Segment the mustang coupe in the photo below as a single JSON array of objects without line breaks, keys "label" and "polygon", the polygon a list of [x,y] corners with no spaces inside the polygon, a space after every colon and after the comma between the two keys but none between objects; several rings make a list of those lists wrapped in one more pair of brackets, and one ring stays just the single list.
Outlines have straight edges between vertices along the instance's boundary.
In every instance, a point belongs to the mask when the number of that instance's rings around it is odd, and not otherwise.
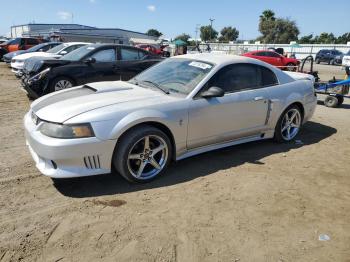
[{"label": "mustang coupe", "polygon": [[96,175],[115,171],[131,182],[147,182],[161,175],[172,160],[179,160],[208,151],[247,142],[273,138],[278,142],[287,142],[295,138],[303,124],[312,117],[316,104],[312,76],[290,72],[286,73],[264,62],[246,57],[214,54],[193,54],[169,58],[146,70],[127,82],[120,81],[91,83],[46,95],[33,102],[24,120],[26,141],[38,169],[45,175],[55,178],[64,178]]}]

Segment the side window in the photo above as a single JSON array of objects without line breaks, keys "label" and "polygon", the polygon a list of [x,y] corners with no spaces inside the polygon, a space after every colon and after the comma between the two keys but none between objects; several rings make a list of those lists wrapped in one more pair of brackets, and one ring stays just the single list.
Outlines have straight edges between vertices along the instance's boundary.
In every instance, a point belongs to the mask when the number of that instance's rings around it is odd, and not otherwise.
[{"label": "side window", "polygon": [[129,61],[134,60],[139,60],[139,51],[137,49],[125,48],[121,48],[121,60],[125,60]]},{"label": "side window", "polygon": [[267,52],[268,56],[271,57],[279,58],[280,57],[277,53],[271,52]]},{"label": "side window", "polygon": [[29,38],[27,40],[27,44],[30,45],[37,45],[38,44],[38,40],[37,39]]},{"label": "side window", "polygon": [[259,87],[261,82],[260,75],[259,71],[257,66],[249,64],[236,64],[230,65],[225,67],[215,74],[213,78],[209,82],[209,86],[207,87],[216,86],[222,88],[226,93],[230,93],[249,89],[253,89]]},{"label": "side window", "polygon": [[102,50],[98,51],[91,56],[91,57],[96,59],[97,62],[114,62],[116,60],[116,56],[115,49],[104,49],[106,50]]},{"label": "side window", "polygon": [[261,85],[262,87],[276,85],[278,84],[278,81],[276,75],[269,69],[265,67],[261,66],[260,65],[261,75]]},{"label": "side window", "polygon": [[266,52],[258,52],[253,55],[257,56],[266,56]]}]

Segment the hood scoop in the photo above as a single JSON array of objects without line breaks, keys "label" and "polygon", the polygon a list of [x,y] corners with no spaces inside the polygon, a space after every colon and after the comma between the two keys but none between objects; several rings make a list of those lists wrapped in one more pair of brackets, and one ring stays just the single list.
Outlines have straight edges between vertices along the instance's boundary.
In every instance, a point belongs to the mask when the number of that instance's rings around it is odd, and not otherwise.
[{"label": "hood scoop", "polygon": [[117,81],[113,81],[109,82],[98,82],[86,84],[83,87],[94,91],[95,92],[99,93],[110,92],[120,91],[131,90],[133,89],[133,85],[125,82]]}]

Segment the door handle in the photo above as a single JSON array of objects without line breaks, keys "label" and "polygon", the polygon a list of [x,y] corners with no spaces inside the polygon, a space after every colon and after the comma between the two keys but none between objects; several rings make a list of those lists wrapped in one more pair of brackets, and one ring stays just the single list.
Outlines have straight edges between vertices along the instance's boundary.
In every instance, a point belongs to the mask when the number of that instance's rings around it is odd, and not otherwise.
[{"label": "door handle", "polygon": [[259,101],[264,99],[264,97],[260,96],[259,97],[255,97],[254,99],[255,101]]}]

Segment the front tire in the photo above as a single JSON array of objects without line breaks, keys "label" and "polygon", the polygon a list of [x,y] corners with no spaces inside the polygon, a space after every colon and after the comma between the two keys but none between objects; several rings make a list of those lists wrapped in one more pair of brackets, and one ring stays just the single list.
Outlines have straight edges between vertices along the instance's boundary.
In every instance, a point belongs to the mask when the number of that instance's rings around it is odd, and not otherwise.
[{"label": "front tire", "polygon": [[157,128],[147,125],[143,125],[129,131],[121,137],[120,143],[116,145],[116,150],[113,157],[113,164],[116,170],[126,179],[131,182],[138,183],[144,183],[149,182],[158,177],[162,174],[170,162],[172,155],[172,146],[170,140],[166,134]]},{"label": "front tire", "polygon": [[60,91],[61,90],[73,87],[75,84],[73,80],[67,77],[61,76],[59,77],[57,77],[50,82],[49,89],[50,92]]},{"label": "front tire", "polygon": [[277,142],[281,143],[288,142],[295,138],[295,137],[299,132],[301,127],[302,121],[302,114],[300,109],[297,105],[293,105],[289,107],[281,114],[281,115],[279,119],[275,128],[275,132],[274,139]]}]

